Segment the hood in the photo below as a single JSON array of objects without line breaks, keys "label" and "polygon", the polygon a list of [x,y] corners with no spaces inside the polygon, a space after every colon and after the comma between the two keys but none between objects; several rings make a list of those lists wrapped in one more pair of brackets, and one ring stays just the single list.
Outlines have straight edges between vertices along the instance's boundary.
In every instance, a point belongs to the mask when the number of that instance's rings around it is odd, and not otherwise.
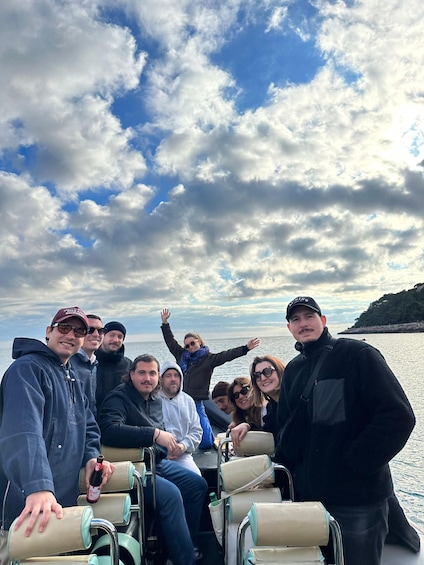
[{"label": "hood", "polygon": [[19,337],[14,339],[12,350],[12,358],[17,359],[25,355],[34,353],[38,353],[55,360],[61,362],[59,358],[53,350],[52,350],[45,344],[39,340],[31,338],[25,338]]},{"label": "hood", "polygon": [[[162,377],[167,370],[171,369],[175,369],[179,374],[181,378],[180,388],[179,389],[176,396],[180,394],[180,393],[183,389],[183,373],[181,368],[176,362],[170,361],[165,361],[160,367],[160,378],[163,378]],[[160,391],[161,396],[164,397],[168,398],[167,396]]]}]

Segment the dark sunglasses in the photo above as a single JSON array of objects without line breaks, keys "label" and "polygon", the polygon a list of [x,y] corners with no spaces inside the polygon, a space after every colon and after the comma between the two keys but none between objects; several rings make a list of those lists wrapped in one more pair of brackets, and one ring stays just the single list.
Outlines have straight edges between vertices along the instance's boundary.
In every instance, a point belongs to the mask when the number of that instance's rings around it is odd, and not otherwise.
[{"label": "dark sunglasses", "polygon": [[105,328],[99,328],[89,327],[87,334],[92,334],[97,330],[100,336],[105,334]]},{"label": "dark sunglasses", "polygon": [[250,386],[247,385],[247,386],[242,387],[240,391],[233,393],[234,399],[236,400],[241,396],[239,395],[245,396],[247,395],[250,389]]},{"label": "dark sunglasses", "polygon": [[185,346],[185,349],[189,349],[189,347],[193,347],[195,344],[197,340],[196,341],[192,341],[186,344],[185,344],[184,348]]},{"label": "dark sunglasses", "polygon": [[64,335],[65,335],[69,333],[73,330],[75,337],[82,337],[86,336],[88,330],[84,327],[80,327],[69,324],[57,323],[55,323],[51,325],[52,328],[57,327],[59,332]]},{"label": "dark sunglasses", "polygon": [[274,367],[266,367],[260,372],[254,372],[253,375],[256,381],[260,381],[263,375],[265,378],[270,377],[275,369]]}]

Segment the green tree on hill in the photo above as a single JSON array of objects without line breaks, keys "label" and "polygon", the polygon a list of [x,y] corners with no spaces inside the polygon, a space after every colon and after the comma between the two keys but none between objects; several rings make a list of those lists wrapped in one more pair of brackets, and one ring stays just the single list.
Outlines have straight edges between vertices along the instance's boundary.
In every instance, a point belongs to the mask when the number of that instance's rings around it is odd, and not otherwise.
[{"label": "green tree on hill", "polygon": [[386,294],[376,301],[372,302],[366,311],[362,313],[356,321],[354,327],[358,328],[374,326],[381,326],[393,324],[399,324],[424,321],[424,283],[416,284],[413,289],[393,294]]}]

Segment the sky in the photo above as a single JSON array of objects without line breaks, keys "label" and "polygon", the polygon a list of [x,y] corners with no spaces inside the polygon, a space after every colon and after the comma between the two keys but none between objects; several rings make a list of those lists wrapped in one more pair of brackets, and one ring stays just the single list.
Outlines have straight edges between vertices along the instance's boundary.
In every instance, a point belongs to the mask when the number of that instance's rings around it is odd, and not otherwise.
[{"label": "sky", "polygon": [[424,3],[420,0],[219,0],[19,0],[2,0],[0,7],[0,302],[0,341],[39,336],[59,308],[76,305],[107,320],[118,319],[128,327],[128,339],[160,337],[160,310],[167,306],[177,339],[194,330],[207,337],[278,335],[285,332],[285,305],[296,295],[310,295],[317,300],[331,325],[350,327],[369,304],[384,294],[404,291],[423,281],[424,149]]}]

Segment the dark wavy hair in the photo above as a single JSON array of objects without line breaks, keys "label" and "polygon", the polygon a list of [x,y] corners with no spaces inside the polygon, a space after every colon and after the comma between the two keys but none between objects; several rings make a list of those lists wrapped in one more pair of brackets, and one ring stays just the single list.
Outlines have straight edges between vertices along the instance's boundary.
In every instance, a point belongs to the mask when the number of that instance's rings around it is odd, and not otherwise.
[{"label": "dark wavy hair", "polygon": [[[128,374],[124,375],[121,380],[122,382],[127,383],[131,381],[130,376],[131,372],[135,372],[139,362],[144,362],[149,363],[153,362],[157,364],[158,374],[158,378],[160,371],[160,364],[158,360],[154,356],[150,354],[141,354],[134,359],[131,364],[129,370]],[[158,384],[153,393],[159,389],[159,377],[158,380]]]},{"label": "dark wavy hair", "polygon": [[255,357],[251,365],[250,370],[250,375],[252,384],[254,401],[255,405],[262,399],[266,396],[263,393],[259,388],[255,378],[253,376],[256,370],[256,365],[264,361],[268,362],[273,366],[277,373],[280,384],[285,370],[285,365],[282,360],[277,357],[270,355],[266,355],[264,356],[259,356]]},{"label": "dark wavy hair", "polygon": [[[261,398],[259,404],[256,403],[253,396],[253,391],[250,377],[236,377],[228,388],[227,393],[228,398],[233,410],[232,411],[232,419],[235,423],[237,425],[244,422],[253,422],[258,428],[262,428],[262,413],[264,402],[264,397]],[[234,389],[238,384],[241,388],[250,387],[248,394],[252,401],[251,407],[247,410],[243,410],[237,406],[234,396]]]}]

